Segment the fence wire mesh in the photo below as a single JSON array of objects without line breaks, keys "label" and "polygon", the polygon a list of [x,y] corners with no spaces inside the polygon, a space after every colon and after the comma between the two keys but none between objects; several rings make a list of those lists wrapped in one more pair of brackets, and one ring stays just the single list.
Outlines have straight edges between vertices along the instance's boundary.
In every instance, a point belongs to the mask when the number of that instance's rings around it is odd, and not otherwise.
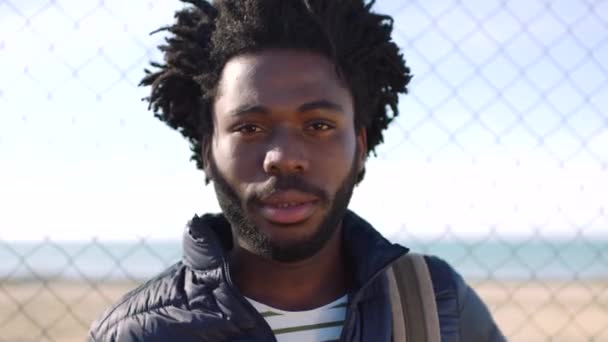
[{"label": "fence wire mesh", "polygon": [[[410,94],[401,100],[401,115],[389,131],[377,159],[380,168],[401,161],[398,171],[382,170],[384,176],[402,183],[403,199],[394,203],[362,203],[379,212],[387,209],[404,213],[398,228],[386,234],[417,251],[439,255],[454,265],[481,294],[510,341],[608,341],[608,162],[608,1],[480,1],[402,1],[378,0],[376,10],[395,16],[395,37],[414,73]],[[131,288],[180,259],[180,243],[140,238],[123,243],[100,238],[65,242],[77,229],[55,238],[51,222],[62,223],[68,215],[91,227],[98,216],[113,215],[111,210],[100,213],[79,207],[61,210],[51,205],[57,198],[40,192],[44,180],[71,178],[72,186],[87,188],[95,176],[64,171],[95,159],[112,160],[116,175],[130,175],[126,161],[136,160],[146,167],[168,148],[164,131],[136,100],[146,94],[136,86],[149,59],[161,59],[155,48],[161,39],[147,34],[170,21],[179,4],[171,1],[65,0],[0,0],[0,217],[0,341],[82,341],[91,322],[106,307]],[[187,160],[187,147],[181,155],[169,151],[163,163]],[[32,175],[59,171],[58,178],[30,179]],[[62,193],[70,184],[61,180],[50,192]],[[127,211],[127,201],[114,208]],[[53,170],[51,162],[64,166]]]}]

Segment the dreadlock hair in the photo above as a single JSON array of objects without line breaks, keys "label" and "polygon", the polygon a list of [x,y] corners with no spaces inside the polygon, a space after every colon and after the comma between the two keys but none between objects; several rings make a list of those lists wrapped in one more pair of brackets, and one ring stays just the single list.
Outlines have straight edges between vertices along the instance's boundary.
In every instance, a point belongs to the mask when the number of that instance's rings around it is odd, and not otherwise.
[{"label": "dreadlock hair", "polygon": [[[145,98],[156,117],[181,133],[189,142],[197,168],[204,169],[203,151],[210,141],[213,130],[212,107],[222,70],[229,59],[237,55],[273,48],[299,49],[320,54],[326,57],[334,64],[338,75],[348,87],[354,99],[355,128],[366,128],[368,148],[365,154],[375,153],[375,147],[383,141],[383,131],[398,114],[398,94],[407,92],[407,86],[412,76],[397,45],[390,39],[394,21],[390,16],[377,14],[370,10],[376,0],[214,0],[210,3],[204,0],[180,0],[190,4],[175,13],[175,23],[152,32],[167,31],[171,33],[158,48],[164,53],[164,63],[151,62],[156,71],[145,70],[146,74],[139,85],[151,86],[151,95]],[[363,179],[364,171],[358,176],[358,182]]]}]

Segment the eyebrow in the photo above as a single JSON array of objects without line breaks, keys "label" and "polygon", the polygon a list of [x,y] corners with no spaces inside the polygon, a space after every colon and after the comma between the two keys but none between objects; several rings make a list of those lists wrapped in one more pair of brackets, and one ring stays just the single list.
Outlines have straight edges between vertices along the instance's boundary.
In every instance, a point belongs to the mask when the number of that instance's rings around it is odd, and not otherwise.
[{"label": "eyebrow", "polygon": [[[323,99],[319,100],[310,102],[300,105],[297,110],[300,113],[312,111],[317,110],[328,110],[336,112],[344,113],[344,108],[340,105],[336,103],[332,102],[328,100]],[[229,116],[240,116],[248,114],[268,114],[271,112],[268,108],[261,105],[250,105],[246,104],[237,107],[229,112]]]}]

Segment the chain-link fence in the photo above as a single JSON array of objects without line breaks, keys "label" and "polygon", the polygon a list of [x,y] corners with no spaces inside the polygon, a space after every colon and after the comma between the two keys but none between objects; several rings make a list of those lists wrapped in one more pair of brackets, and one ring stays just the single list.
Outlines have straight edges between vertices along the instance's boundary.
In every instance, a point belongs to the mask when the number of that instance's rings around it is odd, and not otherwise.
[{"label": "chain-link fence", "polygon": [[[370,160],[366,179],[353,198],[353,206],[389,236],[415,250],[436,254],[450,261],[481,294],[510,341],[608,341],[608,111],[608,1],[468,1],[405,1],[377,0],[376,9],[395,16],[395,37],[415,75],[410,94],[401,100],[401,115],[389,131],[377,158]],[[0,0],[0,341],[83,341],[90,322],[120,295],[181,258],[176,221],[181,224],[201,208],[202,191],[212,200],[212,192],[202,187],[202,177],[188,161],[188,147],[173,132],[159,124],[138,100],[147,94],[136,86],[149,59],[161,59],[155,48],[161,39],[147,34],[172,20],[172,13],[181,5],[175,1],[143,0]],[[368,201],[389,187],[398,197],[385,201]]]}]

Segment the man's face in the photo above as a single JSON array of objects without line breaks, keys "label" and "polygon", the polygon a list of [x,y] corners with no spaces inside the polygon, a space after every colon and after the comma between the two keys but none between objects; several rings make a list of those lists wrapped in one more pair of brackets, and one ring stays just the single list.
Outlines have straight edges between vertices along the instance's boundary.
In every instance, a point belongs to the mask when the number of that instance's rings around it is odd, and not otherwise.
[{"label": "man's face", "polygon": [[214,132],[207,156],[206,171],[213,181],[220,206],[232,226],[238,244],[251,252],[284,262],[293,262],[307,258],[318,252],[330,238],[339,225],[348,205],[357,176],[364,163],[366,144],[365,129],[355,132],[353,103],[350,93],[337,76],[334,66],[324,57],[306,52],[286,50],[268,50],[257,53],[237,56],[227,63],[222,74],[214,107]]}]

